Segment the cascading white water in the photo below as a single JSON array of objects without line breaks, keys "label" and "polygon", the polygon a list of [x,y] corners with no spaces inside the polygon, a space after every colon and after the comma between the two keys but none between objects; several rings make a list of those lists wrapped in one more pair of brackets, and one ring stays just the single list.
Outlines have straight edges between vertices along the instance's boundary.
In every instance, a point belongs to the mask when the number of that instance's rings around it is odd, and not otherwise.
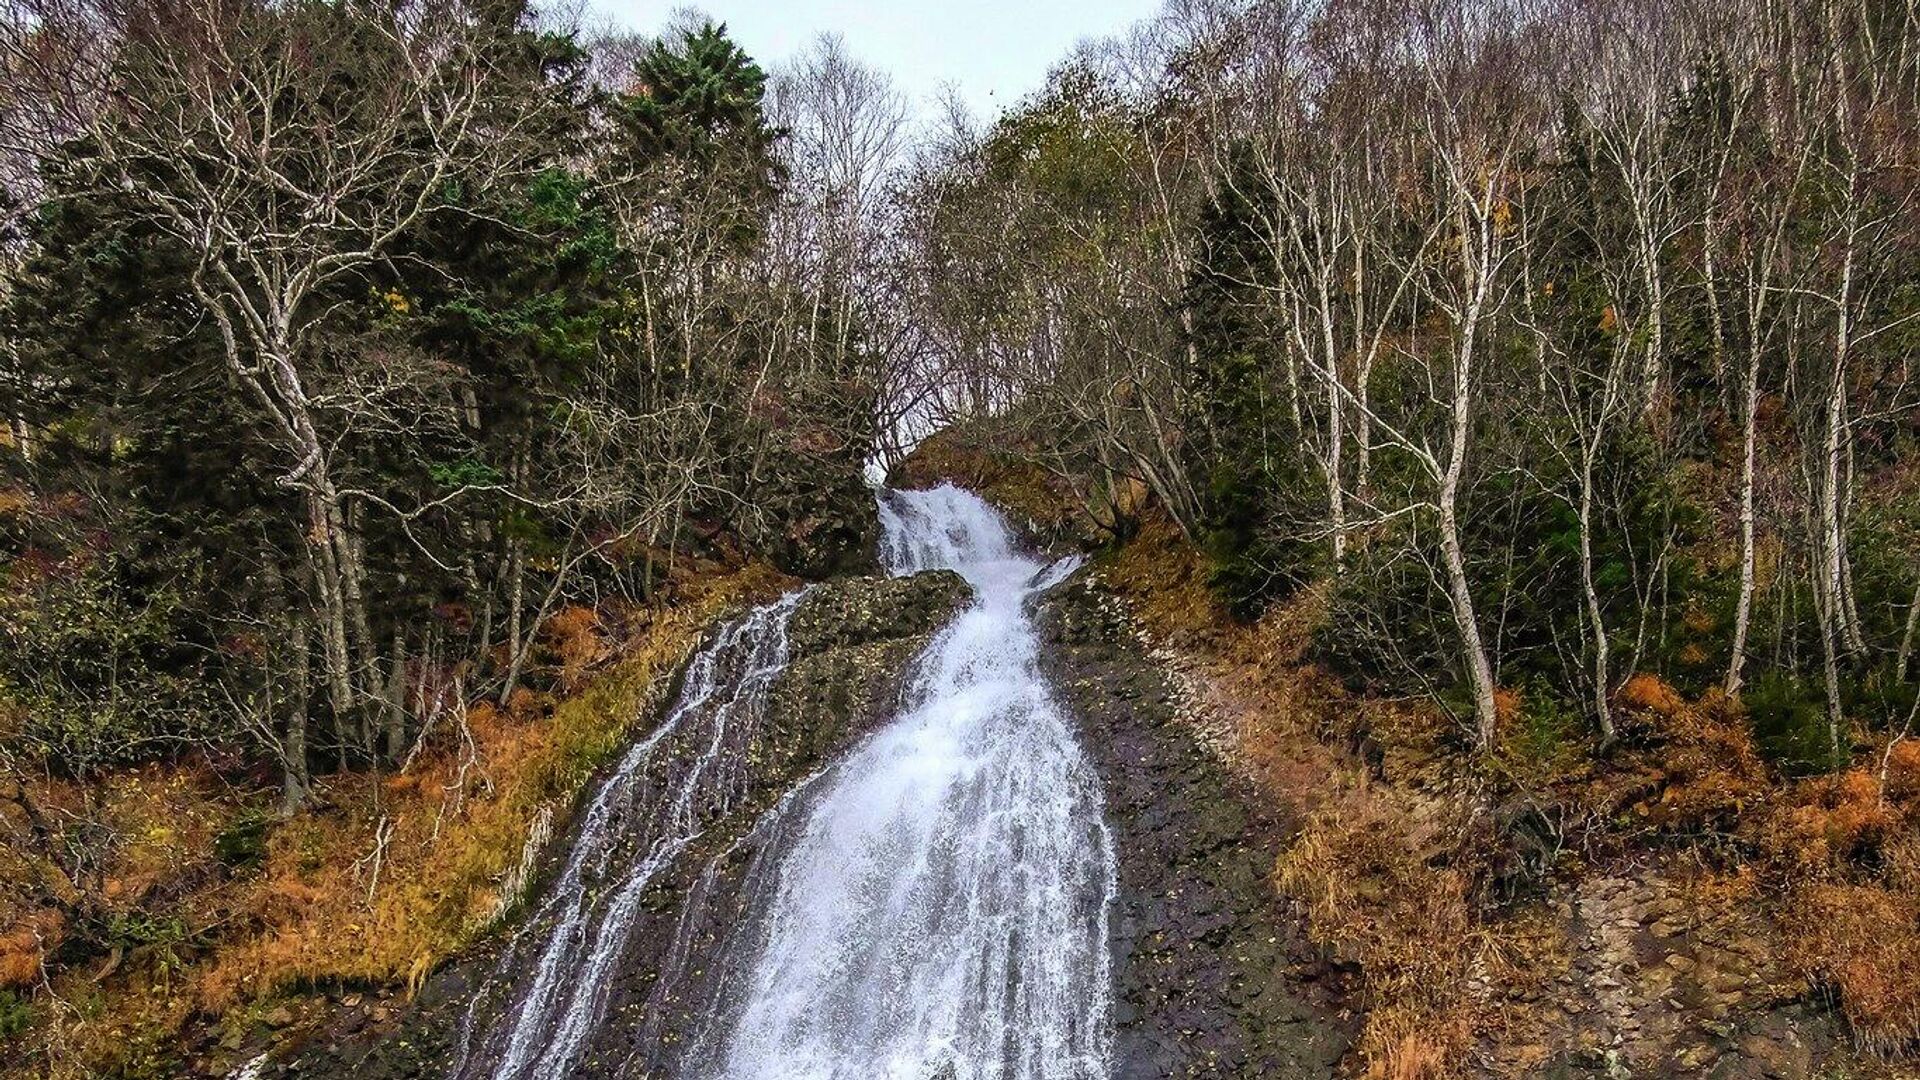
[{"label": "cascading white water", "polygon": [[[704,820],[725,813],[742,793],[742,759],[763,718],[768,691],[789,660],[787,625],[802,592],[794,592],[726,627],[690,661],[679,697],[661,724],[631,749],[593,795],[564,868],[542,907],[530,919],[523,937],[544,938],[528,984],[478,1046],[469,1029],[454,1077],[490,1076],[497,1080],[565,1076],[578,1060],[605,1014],[611,978],[626,946],[640,901],[649,883],[699,836]],[[501,959],[503,974],[516,958],[517,947]]]},{"label": "cascading white water", "polygon": [[[787,626],[801,594],[793,594],[726,628],[691,661],[680,696],[659,726],[633,747],[593,794],[556,882],[498,962],[492,986],[469,1010],[454,1080],[544,1080],[582,1074],[672,1075],[691,1080],[1093,1080],[1108,1073],[1111,997],[1106,926],[1116,875],[1096,777],[1046,685],[1026,601],[1073,570],[1070,560],[1046,566],[1017,552],[1000,517],[971,493],[948,488],[882,494],[883,556],[894,575],[954,568],[974,586],[975,600],[913,661],[899,714],[840,758],[799,781],[693,875],[672,936],[649,972],[621,972],[649,887],[687,854],[703,831],[746,804],[770,689],[788,667]],[[601,1030],[617,1003],[620,1031]]]},{"label": "cascading white water", "polygon": [[1024,601],[1071,570],[1071,563],[1047,567],[1016,552],[1001,519],[976,495],[948,487],[881,495],[884,554],[895,575],[942,567],[958,570],[977,591],[973,605],[941,632],[916,663],[902,713],[829,771],[775,865],[771,894],[725,1031],[685,1073],[739,1080],[1089,1080],[1108,1072],[1111,994],[1105,923],[1116,874],[1096,777],[1038,670],[1038,643]]}]

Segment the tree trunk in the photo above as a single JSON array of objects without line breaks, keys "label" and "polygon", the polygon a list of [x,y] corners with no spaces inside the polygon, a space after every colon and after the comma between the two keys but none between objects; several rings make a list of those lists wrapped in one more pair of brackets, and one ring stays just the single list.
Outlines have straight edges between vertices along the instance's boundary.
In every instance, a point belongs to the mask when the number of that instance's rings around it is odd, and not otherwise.
[{"label": "tree trunk", "polygon": [[1451,608],[1460,638],[1474,703],[1476,740],[1482,750],[1491,746],[1496,733],[1495,685],[1471,593],[1457,521],[1457,497],[1465,461],[1471,416],[1471,379],[1474,343],[1478,319],[1477,306],[1464,323],[1455,374],[1449,454],[1438,497],[1438,512]]},{"label": "tree trunk", "polygon": [[1612,743],[1616,735],[1610,704],[1611,681],[1610,666],[1610,640],[1593,575],[1592,534],[1593,472],[1597,446],[1583,447],[1581,484],[1578,510],[1582,584],[1586,611],[1593,640],[1593,698],[1596,722],[1601,733],[1603,745]]},{"label": "tree trunk", "polygon": [[1644,365],[1647,399],[1645,403],[1646,415],[1653,416],[1660,402],[1665,379],[1663,346],[1664,332],[1664,284],[1659,264],[1659,250],[1652,234],[1652,225],[1649,221],[1642,226],[1644,233],[1642,260],[1643,283],[1649,307],[1647,322],[1648,334]]},{"label": "tree trunk", "polygon": [[1478,328],[1490,302],[1495,267],[1495,245],[1500,241],[1492,220],[1494,199],[1490,184],[1483,200],[1473,199],[1470,234],[1465,220],[1461,230],[1463,269],[1470,290],[1460,320],[1454,370],[1447,463],[1441,473],[1437,506],[1451,609],[1460,638],[1474,703],[1476,740],[1482,751],[1490,748],[1496,736],[1497,716],[1494,679],[1471,594],[1457,519],[1457,498],[1467,456],[1472,417],[1473,369]]},{"label": "tree trunk", "polygon": [[1496,734],[1497,714],[1494,691],[1495,685],[1469,588],[1463,553],[1459,539],[1452,489],[1450,485],[1442,494],[1439,513],[1451,608],[1462,643],[1469,682],[1474,701],[1476,742],[1482,750],[1490,747]]},{"label": "tree trunk", "polygon": [[[1331,387],[1328,397],[1328,445],[1326,457],[1327,492],[1332,532],[1332,555],[1335,574],[1344,569],[1346,551],[1346,511],[1343,494],[1342,469],[1345,403],[1338,387]],[[1327,367],[1327,378],[1336,383],[1340,380],[1338,349],[1336,343],[1329,283],[1324,272],[1319,281],[1319,299],[1324,351]]]},{"label": "tree trunk", "polygon": [[1374,349],[1365,342],[1366,282],[1364,248],[1360,236],[1356,235],[1354,242],[1354,281],[1356,383],[1353,392],[1355,398],[1356,446],[1355,476],[1357,497],[1363,500],[1367,497],[1371,466],[1371,425],[1369,388]]},{"label": "tree trunk", "polygon": [[524,654],[523,635],[524,571],[522,553],[522,541],[516,537],[509,541],[507,618],[507,640],[509,668],[499,701],[504,705],[515,686]]},{"label": "tree trunk", "polygon": [[1838,636],[1838,647],[1848,653],[1856,653],[1863,644],[1858,626],[1850,617],[1846,599],[1847,579],[1843,485],[1851,439],[1845,405],[1852,330],[1851,313],[1853,262],[1850,241],[1848,251],[1843,260],[1837,306],[1834,349],[1825,413],[1825,438],[1819,508],[1822,558],[1820,585]]},{"label": "tree trunk", "polygon": [[1837,764],[1841,759],[1843,730],[1845,722],[1840,686],[1839,653],[1837,614],[1830,600],[1818,603],[1822,644],[1823,677],[1828,715],[1831,757],[1830,763]]},{"label": "tree trunk", "polygon": [[1740,509],[1740,578],[1731,651],[1724,687],[1727,697],[1737,697],[1743,685],[1743,674],[1756,574],[1755,502],[1758,392],[1760,359],[1758,340],[1752,345],[1744,377],[1743,454],[1742,459]]},{"label": "tree trunk", "polygon": [[1917,632],[1920,628],[1920,582],[1917,581],[1913,598],[1910,604],[1896,658],[1896,680],[1903,683],[1907,678]]},{"label": "tree trunk", "polygon": [[347,619],[339,588],[339,576],[336,563],[337,549],[326,537],[327,516],[316,495],[308,498],[310,526],[307,535],[309,577],[318,601],[314,606],[322,621],[318,628],[336,742],[344,746],[348,741],[348,729],[357,710],[353,684],[347,629]]},{"label": "tree trunk", "polygon": [[308,770],[308,713],[310,706],[311,642],[309,628],[302,620],[296,620],[289,636],[295,644],[293,687],[282,743],[283,775],[282,813],[290,814],[305,805],[310,787],[310,776]]},{"label": "tree trunk", "polygon": [[389,762],[397,763],[403,759],[406,749],[407,721],[406,698],[406,656],[404,635],[396,629],[393,639],[386,690],[384,735],[385,755]]}]

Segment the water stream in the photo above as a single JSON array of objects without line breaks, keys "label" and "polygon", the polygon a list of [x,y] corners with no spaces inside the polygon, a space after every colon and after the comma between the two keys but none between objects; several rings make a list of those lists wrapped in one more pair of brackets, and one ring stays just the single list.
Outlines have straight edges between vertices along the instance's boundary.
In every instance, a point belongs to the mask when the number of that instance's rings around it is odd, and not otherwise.
[{"label": "water stream", "polygon": [[496,979],[512,981],[514,971],[529,971],[510,1011],[480,1034],[469,1011],[454,1077],[563,1078],[573,1068],[605,1013],[612,975],[626,947],[640,899],[657,875],[699,836],[705,822],[723,813],[744,793],[743,753],[764,718],[767,693],[788,661],[787,625],[803,592],[793,592],[725,627],[690,660],[680,694],[660,725],[631,748],[593,794],[561,873],[497,964]]},{"label": "water stream", "polygon": [[975,602],[939,634],[915,666],[902,713],[834,768],[780,861],[772,900],[741,1002],[711,1075],[729,1080],[927,1080],[1082,1080],[1106,1073],[1110,1000],[1106,921],[1116,873],[1095,775],[1038,670],[1038,639],[1026,611],[1027,598],[1071,572],[1071,562],[1048,567],[1017,552],[1000,517],[971,492],[942,488],[884,495],[881,507],[885,560],[896,575],[943,567],[959,571],[975,588]]},{"label": "water stream", "polygon": [[[884,562],[894,575],[953,568],[973,586],[974,599],[912,662],[897,715],[789,791],[694,879],[664,961],[631,1034],[611,1041],[629,1048],[614,1075],[672,1075],[688,1080],[1091,1080],[1109,1072],[1111,991],[1106,925],[1117,873],[1096,777],[1039,669],[1040,643],[1026,608],[1031,597],[1065,578],[1076,562],[1045,563],[1019,552],[1000,517],[971,492],[944,488],[880,494]],[[590,801],[575,843],[546,899],[502,958],[495,976],[512,994],[491,1024],[470,1017],[455,1078],[558,1078],[607,1067],[584,1056],[607,1019],[609,995],[644,891],[742,794],[741,754],[762,721],[768,692],[786,665],[795,593],[729,626],[692,661],[682,693],[659,728],[634,746]],[[695,921],[706,927],[717,909],[730,912],[718,950],[692,960]],[[695,994],[693,1030],[664,1039],[667,1005]],[[723,894],[724,868],[743,844],[754,853],[736,892]]]}]

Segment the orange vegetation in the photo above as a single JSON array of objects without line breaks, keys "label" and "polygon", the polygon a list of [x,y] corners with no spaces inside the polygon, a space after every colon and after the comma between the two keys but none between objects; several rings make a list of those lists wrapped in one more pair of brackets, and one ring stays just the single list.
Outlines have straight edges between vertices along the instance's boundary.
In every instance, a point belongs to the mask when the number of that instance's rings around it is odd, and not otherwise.
[{"label": "orange vegetation", "polygon": [[1902,739],[1841,774],[1800,781],[1780,807],[1756,828],[1760,842],[1787,884],[1781,914],[1791,961],[1804,975],[1833,992],[1861,1044],[1880,1052],[1903,1052],[1920,1045],[1920,745]]},{"label": "orange vegetation", "polygon": [[[272,806],[273,792],[234,792],[205,766],[149,767],[90,786],[28,781],[36,809],[66,821],[86,817],[101,846],[90,857],[100,879],[75,882],[29,843],[19,805],[0,804],[12,840],[0,847],[0,987],[40,982],[49,956],[75,928],[34,896],[96,903],[86,929],[94,941],[106,926],[112,953],[82,970],[52,971],[50,1008],[35,1007],[39,1067],[18,1063],[38,1076],[171,1075],[178,1028],[194,1019],[244,1014],[257,1003],[313,989],[415,987],[438,965],[487,929],[516,899],[523,856],[567,808],[587,779],[650,714],[670,672],[724,608],[777,591],[783,580],[763,567],[709,577],[672,607],[639,613],[620,648],[593,610],[564,608],[541,628],[541,653],[559,687],[584,687],[554,706],[548,694],[521,690],[505,710],[485,701],[440,715],[405,771],[320,778],[311,809],[265,825],[256,866],[229,870],[215,857],[216,836]],[[56,1003],[97,994],[98,1007],[74,1009]]]},{"label": "orange vegetation", "polygon": [[[451,722],[455,727],[405,772],[380,782],[364,777],[347,777],[321,791],[332,812],[301,816],[273,831],[262,872],[249,883],[241,907],[255,915],[248,934],[221,951],[197,981],[198,1005],[211,1013],[282,988],[325,983],[415,985],[518,899],[505,891],[537,817],[564,810],[594,767],[610,757],[657,703],[650,700],[721,608],[748,593],[768,592],[773,580],[761,573],[659,614],[615,668],[598,676],[584,692],[561,703],[549,719],[481,704]],[[574,679],[605,649],[592,611],[569,607],[543,629]]]},{"label": "orange vegetation", "polygon": [[0,934],[0,987],[22,987],[38,981],[42,975],[44,959],[49,946],[62,938],[66,919],[58,911],[45,908],[19,913],[11,921],[11,929]]},{"label": "orange vegetation", "polygon": [[1207,588],[1205,559],[1165,518],[1149,517],[1132,540],[1101,562],[1102,581],[1125,599],[1153,643],[1169,649],[1202,700],[1202,724],[1225,720],[1224,730],[1199,733],[1299,824],[1298,836],[1276,863],[1274,886],[1303,912],[1307,936],[1330,955],[1359,966],[1366,1017],[1358,1050],[1368,1076],[1404,1080],[1457,1076],[1477,1036],[1500,1020],[1469,982],[1472,971],[1497,972],[1514,981],[1526,978],[1527,959],[1549,946],[1529,928],[1483,920],[1474,903],[1474,861],[1467,850],[1477,833],[1444,803],[1372,781],[1364,764],[1335,746],[1362,732],[1379,733],[1387,745],[1386,771],[1403,775],[1429,770],[1449,722],[1425,709],[1352,696],[1306,656],[1309,636],[1324,612],[1324,596],[1309,588],[1248,624],[1230,619]]},{"label": "orange vegetation", "polygon": [[1638,746],[1601,778],[1645,779],[1651,785],[1646,797],[1633,808],[1640,818],[1664,833],[1691,835],[1735,831],[1745,811],[1766,799],[1773,785],[1744,721],[1716,700],[1693,705],[1659,678],[1641,673],[1632,677],[1616,698],[1622,726],[1638,729]]},{"label": "orange vegetation", "polygon": [[1373,1076],[1400,1078],[1448,1076],[1467,1050],[1476,1027],[1464,978],[1479,950],[1480,933],[1468,901],[1469,883],[1459,870],[1433,868],[1421,852],[1422,839],[1408,834],[1408,815],[1394,811],[1388,799],[1359,796],[1345,799],[1340,807],[1316,813],[1278,863],[1277,883],[1283,892],[1301,902],[1312,939],[1363,971],[1369,1012],[1360,1047]]},{"label": "orange vegetation", "polygon": [[1883,1052],[1898,1052],[1911,1046],[1920,1035],[1920,903],[1912,889],[1898,890],[1877,885],[1832,883],[1808,886],[1795,892],[1784,920],[1789,933],[1790,959],[1800,968],[1835,991],[1857,1037],[1866,1047]]},{"label": "orange vegetation", "polygon": [[1656,676],[1646,673],[1635,673],[1615,694],[1615,706],[1629,710],[1637,710],[1665,719],[1676,718],[1686,711],[1686,702],[1679,693]]}]

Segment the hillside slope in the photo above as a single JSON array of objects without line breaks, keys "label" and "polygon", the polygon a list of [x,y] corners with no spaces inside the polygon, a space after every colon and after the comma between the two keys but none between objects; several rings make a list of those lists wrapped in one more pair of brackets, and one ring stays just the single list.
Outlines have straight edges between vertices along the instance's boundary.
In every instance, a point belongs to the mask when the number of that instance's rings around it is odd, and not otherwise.
[{"label": "hillside slope", "polygon": [[[1904,868],[1920,816],[1920,750],[1906,741],[1831,777],[1783,777],[1757,755],[1743,714],[1723,701],[1688,702],[1649,675],[1631,679],[1617,701],[1630,735],[1597,757],[1526,721],[1510,693],[1497,748],[1474,754],[1453,716],[1432,702],[1352,692],[1315,657],[1314,630],[1328,616],[1312,589],[1248,622],[1230,616],[1209,590],[1207,558],[1147,505],[1135,530],[1099,549],[1064,636],[1101,642],[1094,655],[1117,653],[1090,689],[1082,685],[1088,659],[1068,660],[1065,678],[1106,758],[1137,774],[1155,757],[1116,717],[1141,716],[1212,758],[1207,769],[1148,775],[1150,793],[1119,783],[1115,817],[1189,823],[1218,781],[1196,780],[1218,767],[1250,806],[1215,844],[1229,862],[1259,852],[1261,896],[1235,893],[1197,935],[1175,914],[1209,876],[1172,850],[1146,853],[1189,872],[1153,910],[1173,923],[1174,957],[1140,954],[1155,990],[1205,1015],[1159,1043],[1182,1075],[1577,1076],[1911,1076],[1913,917],[1920,881]],[[1053,542],[1092,544],[1100,534],[1066,485],[978,435],[952,429],[926,444],[895,476],[976,485]],[[1251,1031],[1290,1038],[1297,1057],[1286,1067],[1193,1066],[1219,1047],[1221,1025],[1277,991],[1280,1000],[1319,1000],[1319,1028],[1282,1009]],[[1258,959],[1276,990],[1249,992],[1241,937],[1267,942]],[[1238,984],[1210,1014],[1192,982],[1196,962],[1207,979]],[[1122,1026],[1149,1040],[1159,1018],[1148,1005]],[[1350,1040],[1332,1016],[1358,1015]]]}]

